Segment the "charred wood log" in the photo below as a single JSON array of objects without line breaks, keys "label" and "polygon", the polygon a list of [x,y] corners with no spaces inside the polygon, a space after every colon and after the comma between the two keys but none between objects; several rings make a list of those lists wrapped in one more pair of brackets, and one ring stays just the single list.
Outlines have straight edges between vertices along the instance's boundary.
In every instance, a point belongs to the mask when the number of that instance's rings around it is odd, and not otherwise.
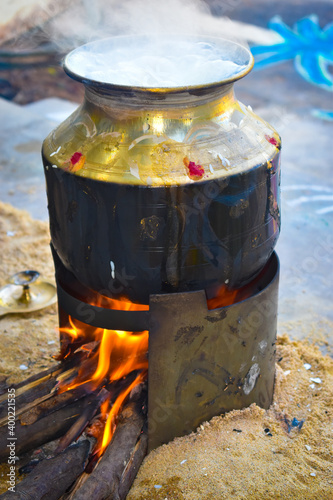
[{"label": "charred wood log", "polygon": [[[143,400],[147,396],[145,384],[137,385],[131,392],[127,403],[122,411],[112,440],[95,468],[95,464],[98,459],[98,453],[94,451],[89,460],[86,472],[82,474],[83,469],[80,451],[74,452],[75,448],[69,446],[72,441],[77,439],[95,416],[102,403],[107,399],[114,402],[125,387],[129,387],[139,373],[135,370],[125,378],[114,382],[102,381],[99,388],[94,387],[89,381],[71,390],[57,394],[59,379],[66,385],[78,373],[76,365],[63,363],[54,369],[46,371],[32,377],[15,387],[17,407],[17,417],[15,423],[15,451],[17,456],[37,448],[48,442],[61,438],[57,448],[55,457],[40,462],[25,480],[21,482],[15,493],[8,492],[14,500],[57,499],[62,498],[78,500],[89,498],[96,500],[105,499],[124,500],[133,482],[139,467],[147,451],[147,435],[143,430],[146,419]],[[0,460],[8,459],[8,425],[6,417],[0,420]],[[54,493],[48,494],[49,476],[60,478],[61,487],[57,488],[53,487]],[[61,480],[63,471],[61,464],[68,461],[66,468],[69,475],[66,481]],[[8,409],[7,393],[1,398],[0,407]],[[73,493],[65,493],[79,475]],[[92,474],[85,474],[94,467]],[[91,361],[86,358],[83,363]],[[80,455],[75,459],[75,453]],[[2,494],[1,498],[8,498]]]},{"label": "charred wood log", "polygon": [[33,402],[34,404],[33,406],[29,405],[30,409],[21,412],[19,419],[22,425],[30,425],[52,413],[59,411],[63,407],[67,406],[73,402],[87,396],[87,394],[90,392],[85,390],[81,387],[64,392],[60,394],[55,393],[51,394],[49,398],[46,399],[42,398]]},{"label": "charred wood log", "polygon": [[[27,411],[29,407],[35,406],[44,400],[43,398],[47,399],[53,395],[57,383],[64,378],[74,377],[77,373],[78,367],[88,355],[83,352],[79,352],[72,357],[72,359],[30,377],[24,381],[16,385],[9,387],[15,389],[15,403],[17,416],[21,413]],[[9,392],[6,389],[0,396],[0,426],[6,422],[8,411],[7,397]]]},{"label": "charred wood log", "polygon": [[97,412],[100,406],[104,401],[110,397],[110,393],[106,389],[102,388],[94,401],[94,404],[88,405],[84,410],[80,416],[67,432],[61,439],[58,445],[56,452],[59,453],[66,449],[70,444],[80,436],[86,427],[93,418]]},{"label": "charred wood log", "polygon": [[[85,410],[90,406],[96,409],[96,394],[92,393],[87,396],[77,399],[55,411],[52,412],[28,425],[22,423],[18,420],[15,425],[16,449],[16,453],[19,455],[38,447],[48,442],[59,438],[65,434]],[[6,459],[8,454],[8,429],[6,424],[0,428],[0,460]],[[24,422],[24,413],[21,417]]]},{"label": "charred wood log", "polygon": [[[125,468],[121,477],[118,490],[118,494],[119,500],[125,500],[130,489],[141,465],[147,453],[148,443],[148,434],[143,431],[137,443]],[[113,498],[118,498],[115,494]]]},{"label": "charred wood log", "polygon": [[[109,383],[105,380],[102,385],[105,383],[106,387],[101,389],[94,400],[96,407],[91,406],[87,407],[78,419],[67,432],[60,441],[56,452],[61,452],[70,444],[81,435],[87,425],[91,422],[97,411],[97,410],[106,399],[115,400],[122,391],[133,382],[139,371],[133,371],[124,379]],[[84,386],[80,386],[79,390],[84,390]],[[89,388],[89,382],[85,385]]]},{"label": "charred wood log", "polygon": [[[17,413],[22,409],[37,399],[50,394],[56,383],[56,379],[55,374],[57,374],[59,370],[54,370],[50,373],[42,374],[40,378],[27,383],[23,387],[22,385],[12,386],[15,388],[16,408]],[[3,424],[7,416],[8,411],[7,396],[7,390],[0,398],[0,425]]]},{"label": "charred wood log", "polygon": [[128,492],[131,486],[137,471],[147,451],[147,437],[143,430],[146,418],[142,410],[142,400],[127,403],[122,412],[113,437],[96,467],[79,488],[70,496],[70,500],[85,500],[89,498],[96,500],[114,500],[125,499]]},{"label": "charred wood log", "polygon": [[0,396],[5,393],[7,394],[8,385],[7,382],[7,377],[5,376],[0,376]]},{"label": "charred wood log", "polygon": [[[60,378],[67,380],[71,377],[72,367],[65,371],[61,365],[56,371],[47,374],[43,373],[41,377],[33,380],[28,379],[27,383],[16,390],[27,388],[27,390],[22,392],[20,401],[16,400],[16,410],[15,437],[17,441],[16,452],[20,454],[31,450],[59,437],[63,437],[58,452],[62,451],[81,434],[88,423],[93,418],[102,402],[108,397],[111,399],[116,397],[125,386],[133,381],[138,372],[134,371],[125,378],[107,385],[107,389],[97,389],[89,382],[57,395],[57,384]],[[0,461],[6,458],[8,451],[6,446],[8,437],[8,407],[6,394],[6,406],[7,414],[0,422]],[[51,393],[41,396],[38,389],[44,394],[45,390],[52,387]],[[103,380],[101,385],[107,384],[107,380]],[[34,396],[35,400],[30,401]]]},{"label": "charred wood log", "polygon": [[41,461],[28,476],[21,481],[15,488],[15,492],[9,491],[0,496],[0,500],[43,500],[47,498],[47,500],[58,500],[66,491],[83,471],[87,460],[90,448],[90,444],[89,440],[85,439],[76,444],[69,447],[63,452],[53,458]]}]

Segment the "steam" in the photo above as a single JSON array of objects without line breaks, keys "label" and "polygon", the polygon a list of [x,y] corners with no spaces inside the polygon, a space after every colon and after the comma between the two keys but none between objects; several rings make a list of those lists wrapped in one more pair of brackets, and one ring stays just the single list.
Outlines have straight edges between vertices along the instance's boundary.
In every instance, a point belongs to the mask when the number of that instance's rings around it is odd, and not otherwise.
[{"label": "steam", "polygon": [[208,34],[212,35],[209,23],[213,18],[210,14],[208,5],[202,0],[165,0],[161,2],[154,0],[82,0],[78,0],[70,9],[67,16],[61,16],[54,24],[54,31],[53,35],[60,43],[61,33],[65,33],[68,40],[72,39],[76,46],[84,42],[117,35],[166,34]]},{"label": "steam", "polygon": [[[52,42],[54,49],[63,54],[68,53],[74,48],[90,42],[121,35],[144,35],[147,41],[138,47],[128,44],[123,52],[119,51],[118,60],[113,51],[106,60],[101,50],[85,57],[72,58],[71,62],[74,73],[95,80],[122,85],[126,83],[133,86],[169,87],[182,86],[186,84],[197,85],[223,80],[241,73],[250,61],[243,56],[236,60],[234,52],[230,57],[213,44],[193,43],[193,37],[203,36],[208,39],[215,37],[232,40],[246,46],[249,42],[272,43],[276,41],[271,31],[233,21],[223,17],[214,17],[204,0],[109,0],[57,0],[37,0],[40,11],[35,17],[38,24],[37,47],[40,42],[39,33],[43,34],[47,42]],[[242,0],[225,0],[229,12]],[[166,44],[157,42],[157,36],[166,35],[170,43]]]},{"label": "steam", "polygon": [[[165,0],[160,2],[156,0],[72,0],[66,10],[56,15],[45,27],[48,36],[58,47],[60,51],[67,52],[75,47],[91,41],[112,36],[123,35],[161,34],[174,35],[199,35],[214,36],[231,39],[246,46],[248,42],[265,43],[271,43],[275,42],[274,35],[269,30],[233,21],[225,17],[214,17],[211,13],[207,4],[202,0]],[[45,0],[46,5],[50,3]]]},{"label": "steam", "polygon": [[202,85],[220,81],[235,77],[245,70],[251,59],[249,52],[239,45],[216,38],[178,35],[164,37],[153,35],[145,36],[137,35],[104,39],[87,44],[71,52],[64,63],[68,69],[79,77],[96,81],[124,86],[171,88],[176,87]]}]

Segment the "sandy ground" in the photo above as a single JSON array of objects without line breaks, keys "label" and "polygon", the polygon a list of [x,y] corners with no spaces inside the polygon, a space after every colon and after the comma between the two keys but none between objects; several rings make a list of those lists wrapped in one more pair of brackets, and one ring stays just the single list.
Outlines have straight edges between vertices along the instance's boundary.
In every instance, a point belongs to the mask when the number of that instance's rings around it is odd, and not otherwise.
[{"label": "sandy ground", "polygon": [[[56,328],[58,324],[57,307],[54,305],[40,311],[24,315],[12,314],[0,318],[0,347],[1,351],[0,364],[0,378],[7,377],[7,383],[16,383],[56,363],[51,356],[57,354],[59,338]],[[7,279],[17,272],[30,269],[39,271],[42,279],[54,283],[54,273],[49,241],[48,223],[33,220],[27,212],[14,209],[11,205],[0,203],[0,244],[1,254],[0,277],[0,286],[6,285]]]},{"label": "sandy ground", "polygon": [[[278,342],[275,392],[273,406],[267,411],[255,406],[215,418],[201,426],[196,433],[180,438],[151,452],[144,461],[127,500],[204,500],[243,499],[264,500],[276,499],[329,500],[333,498],[332,458],[333,446],[332,430],[333,404],[333,361],[328,355],[324,356],[312,341],[292,341],[285,335],[281,335]],[[25,315],[8,315],[0,319],[0,379],[6,377],[10,383],[15,383],[54,364],[52,357],[58,350],[57,316],[55,305],[38,312]],[[53,265],[49,248],[48,223],[33,220],[28,214],[0,202],[0,243],[2,259],[0,270],[0,287],[5,284],[7,278],[19,270],[37,269],[44,279],[53,281]],[[5,480],[6,466],[1,466],[0,471],[0,493],[6,490]],[[314,328],[313,337],[320,338],[320,332]]]},{"label": "sandy ground", "polygon": [[317,347],[303,341],[292,342],[287,336],[281,336],[278,341],[276,379],[274,401],[268,412],[254,405],[247,409],[231,412],[224,416],[216,417],[200,426],[196,433],[178,439],[151,452],[146,458],[126,500],[225,500],[233,499],[277,500],[331,500],[333,496],[333,483],[332,470],[333,362],[330,357],[322,355]]}]

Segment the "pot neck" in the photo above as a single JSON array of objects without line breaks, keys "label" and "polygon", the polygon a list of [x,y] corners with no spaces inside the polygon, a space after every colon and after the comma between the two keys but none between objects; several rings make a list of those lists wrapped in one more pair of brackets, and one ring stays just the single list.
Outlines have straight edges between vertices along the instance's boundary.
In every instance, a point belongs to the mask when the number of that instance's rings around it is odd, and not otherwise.
[{"label": "pot neck", "polygon": [[88,106],[94,108],[98,108],[108,114],[113,114],[116,112],[126,112],[133,115],[152,112],[153,113],[160,113],[169,118],[181,116],[183,118],[194,115],[199,118],[203,113],[207,119],[212,116],[226,112],[231,109],[235,99],[233,86],[233,82],[206,87],[198,88],[182,88],[173,90],[167,89],[159,89],[117,88],[113,86],[98,86],[86,85],[85,90],[85,101]]}]

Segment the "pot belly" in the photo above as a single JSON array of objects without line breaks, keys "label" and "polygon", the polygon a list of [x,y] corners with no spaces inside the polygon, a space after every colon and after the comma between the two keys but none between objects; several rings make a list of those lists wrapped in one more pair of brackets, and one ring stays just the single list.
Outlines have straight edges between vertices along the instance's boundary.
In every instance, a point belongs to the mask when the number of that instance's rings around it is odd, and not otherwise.
[{"label": "pot belly", "polygon": [[54,167],[44,159],[49,208],[51,237],[54,248],[65,267],[72,272],[80,282],[102,294],[118,296],[124,295],[134,302],[148,303],[149,295],[154,294],[206,289],[227,282],[229,287],[239,287],[250,281],[263,268],[274,248],[280,228],[279,191],[279,152],[269,163],[260,165],[246,172],[205,182],[195,182],[184,186],[154,187],[102,182],[77,176]]}]

